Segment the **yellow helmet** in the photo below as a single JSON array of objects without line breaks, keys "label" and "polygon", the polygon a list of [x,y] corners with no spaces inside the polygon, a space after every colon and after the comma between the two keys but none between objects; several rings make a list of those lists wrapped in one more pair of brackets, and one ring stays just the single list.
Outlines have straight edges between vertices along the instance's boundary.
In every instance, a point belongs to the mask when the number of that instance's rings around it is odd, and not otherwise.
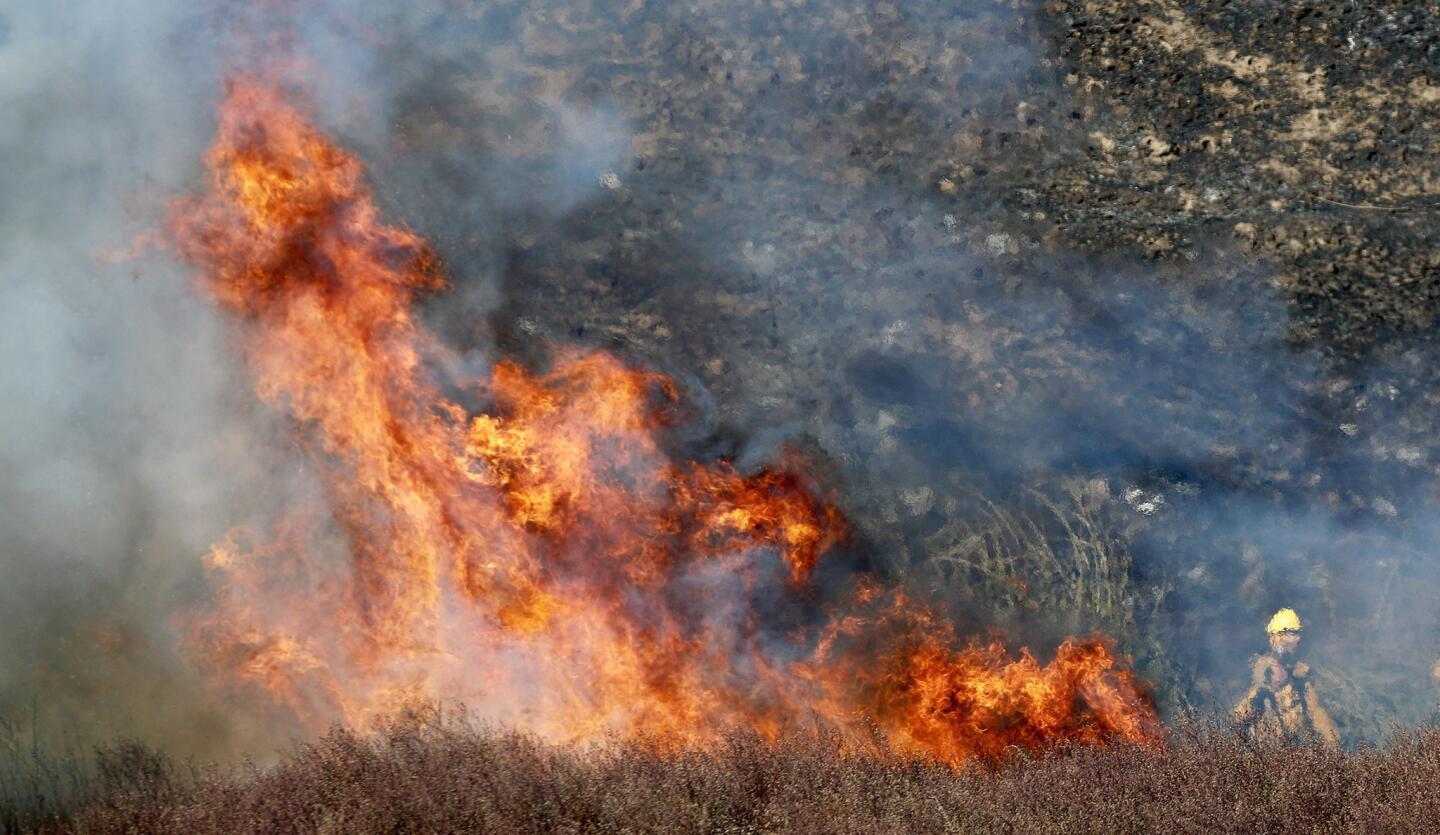
[{"label": "yellow helmet", "polygon": [[1267,625],[1267,633],[1274,634],[1291,631],[1297,632],[1302,630],[1302,624],[1295,611],[1287,607],[1277,611]]}]

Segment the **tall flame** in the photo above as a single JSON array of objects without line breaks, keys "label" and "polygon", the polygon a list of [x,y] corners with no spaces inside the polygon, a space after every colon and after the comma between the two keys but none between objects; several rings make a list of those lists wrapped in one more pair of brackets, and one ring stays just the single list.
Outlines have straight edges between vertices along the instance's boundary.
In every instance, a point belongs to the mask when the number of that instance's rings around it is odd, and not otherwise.
[{"label": "tall flame", "polygon": [[[415,317],[416,299],[446,285],[438,260],[418,235],[380,220],[359,161],[317,130],[276,86],[246,76],[230,82],[210,152],[208,193],[176,203],[170,236],[180,257],[198,268],[199,283],[232,317],[260,397],[287,414],[324,486],[326,502],[296,509],[268,535],[236,531],[208,555],[216,604],[195,617],[192,648],[225,682],[258,684],[307,720],[363,722],[415,699],[458,698],[487,715],[561,739],[585,739],[612,730],[689,743],[702,742],[737,724],[769,734],[817,718],[846,728],[868,715],[903,748],[952,760],[1058,739],[1150,739],[1159,729],[1150,703],[1101,638],[1066,643],[1050,664],[961,641],[947,622],[903,595],[865,586],[820,628],[769,623],[777,606],[801,611],[814,600],[811,574],[846,534],[842,517],[796,464],[744,475],[725,463],[676,462],[662,444],[679,395],[669,378],[600,352],[558,347],[543,374],[501,360],[466,392],[446,394],[427,371],[446,350]],[[337,554],[327,530],[342,531],[345,553]],[[456,402],[464,397],[487,405],[475,415]]]}]

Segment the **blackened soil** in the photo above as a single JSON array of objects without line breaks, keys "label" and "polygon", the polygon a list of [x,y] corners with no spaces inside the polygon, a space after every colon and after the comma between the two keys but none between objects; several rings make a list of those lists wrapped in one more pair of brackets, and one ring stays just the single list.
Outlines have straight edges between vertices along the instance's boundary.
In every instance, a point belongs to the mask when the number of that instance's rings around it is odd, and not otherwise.
[{"label": "blackened soil", "polygon": [[1208,240],[1238,245],[1271,262],[1290,298],[1298,334],[1350,352],[1396,334],[1412,334],[1432,328],[1440,309],[1440,158],[1440,5],[1392,0],[1377,2],[1135,2],[1053,2],[1048,18],[1064,39],[1059,55],[1087,141],[1083,159],[1048,178],[1036,203],[1049,207],[1068,244],[1096,252],[1131,248],[1158,258],[1183,256]]},{"label": "blackened soil", "polygon": [[[1440,394],[1428,336],[1440,311],[1440,166],[1440,7],[1422,2],[1099,0],[796,0],[537,0],[415,5],[423,24],[387,38],[386,76],[397,92],[388,144],[363,149],[390,210],[437,243],[457,286],[430,306],[432,322],[462,347],[490,345],[538,364],[552,341],[611,347],[676,374],[698,415],[680,444],[756,464],[784,442],[814,451],[878,563],[1034,641],[1100,626],[1117,635],[1172,704],[1223,705],[1238,686],[1264,616],[1277,605],[1301,606],[1330,645],[1337,718],[1351,737],[1375,734],[1389,717],[1416,717],[1430,701],[1437,583],[1428,546],[1440,449],[1430,425]],[[1009,566],[1003,583],[976,568],[987,504],[1045,515],[1043,500],[1090,508],[1107,580],[1084,573],[1074,530],[1050,531],[1057,556]]]}]

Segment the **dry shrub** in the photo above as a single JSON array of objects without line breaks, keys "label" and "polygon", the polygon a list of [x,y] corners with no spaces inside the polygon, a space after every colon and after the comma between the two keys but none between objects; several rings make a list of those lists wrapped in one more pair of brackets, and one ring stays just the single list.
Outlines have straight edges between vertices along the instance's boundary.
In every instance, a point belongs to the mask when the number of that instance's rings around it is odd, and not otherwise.
[{"label": "dry shrub", "polygon": [[69,822],[75,832],[231,833],[338,832],[657,833],[1242,832],[1440,832],[1440,730],[1424,729],[1397,733],[1387,748],[1340,752],[1257,743],[1220,727],[1187,721],[1160,750],[1132,746],[1062,749],[958,769],[879,751],[858,755],[834,737],[816,733],[769,742],[742,732],[707,750],[674,750],[639,739],[585,747],[553,746],[521,733],[469,723],[433,712],[393,722],[372,736],[336,730],[314,744],[300,747],[278,766],[191,774],[183,779],[152,753],[130,746],[109,754],[101,768],[103,794]]}]

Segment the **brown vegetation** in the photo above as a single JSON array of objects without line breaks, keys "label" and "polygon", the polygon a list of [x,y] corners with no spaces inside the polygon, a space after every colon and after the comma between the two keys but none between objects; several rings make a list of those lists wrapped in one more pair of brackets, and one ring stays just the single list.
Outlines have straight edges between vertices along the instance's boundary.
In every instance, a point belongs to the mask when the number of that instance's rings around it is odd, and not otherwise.
[{"label": "brown vegetation", "polygon": [[586,832],[856,832],[1433,832],[1440,826],[1440,730],[1399,732],[1385,748],[1345,753],[1257,744],[1222,729],[1193,722],[1176,731],[1164,751],[1138,747],[1078,748],[955,769],[885,753],[878,739],[861,751],[823,734],[769,743],[741,734],[708,751],[664,751],[640,742],[617,742],[581,749],[550,745],[526,735],[430,716],[394,723],[373,737],[337,730],[316,743],[299,747],[276,766],[182,772],[163,757],[133,743],[112,747],[98,757],[90,802],[69,818],[50,818],[46,831],[175,833],[384,832]]}]

